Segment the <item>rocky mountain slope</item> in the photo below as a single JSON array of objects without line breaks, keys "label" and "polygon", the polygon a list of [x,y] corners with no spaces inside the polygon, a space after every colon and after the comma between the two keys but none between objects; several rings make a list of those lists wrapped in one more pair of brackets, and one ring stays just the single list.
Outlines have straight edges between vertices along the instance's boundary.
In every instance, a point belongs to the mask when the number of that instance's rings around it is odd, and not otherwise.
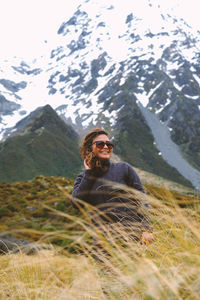
[{"label": "rocky mountain slope", "polygon": [[[156,148],[154,136],[139,106],[142,105],[156,115],[159,120],[165,125],[173,142],[178,145],[182,158],[188,161],[196,170],[193,185],[198,188],[198,182],[200,178],[200,90],[199,86],[200,78],[199,58],[200,32],[195,33],[185,22],[162,12],[157,11],[157,24],[149,23],[148,17],[154,8],[150,1],[145,4],[144,14],[134,9],[124,12],[120,12],[115,1],[82,1],[72,17],[64,22],[57,31],[60,38],[60,45],[51,51],[49,58],[40,58],[31,65],[17,60],[8,66],[1,65],[0,86],[1,125],[0,129],[2,137],[7,128],[39,106],[37,99],[43,104],[49,103],[65,121],[73,126],[79,133],[83,133],[93,126],[103,126],[115,137],[116,151],[124,159],[136,166],[162,176],[177,178],[178,171],[170,171],[169,163],[164,162],[160,149]],[[172,156],[172,160],[176,161],[176,156]]]}]

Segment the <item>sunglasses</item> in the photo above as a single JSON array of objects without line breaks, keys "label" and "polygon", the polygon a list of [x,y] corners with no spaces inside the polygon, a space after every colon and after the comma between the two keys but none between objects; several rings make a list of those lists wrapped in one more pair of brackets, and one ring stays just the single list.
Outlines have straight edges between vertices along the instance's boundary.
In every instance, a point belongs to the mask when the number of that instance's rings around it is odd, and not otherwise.
[{"label": "sunglasses", "polygon": [[96,147],[99,149],[103,149],[105,145],[107,146],[109,150],[113,149],[114,146],[112,142],[108,141],[104,142],[105,141],[96,141],[92,144],[96,144]]}]

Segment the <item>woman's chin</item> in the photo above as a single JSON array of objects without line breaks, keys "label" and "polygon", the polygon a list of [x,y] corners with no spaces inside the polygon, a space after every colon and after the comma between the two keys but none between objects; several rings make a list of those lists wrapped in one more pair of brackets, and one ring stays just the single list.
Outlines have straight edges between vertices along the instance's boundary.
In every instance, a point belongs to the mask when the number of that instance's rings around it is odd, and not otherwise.
[{"label": "woman's chin", "polygon": [[100,154],[99,159],[104,160],[109,160],[111,156],[109,155],[101,155]]}]

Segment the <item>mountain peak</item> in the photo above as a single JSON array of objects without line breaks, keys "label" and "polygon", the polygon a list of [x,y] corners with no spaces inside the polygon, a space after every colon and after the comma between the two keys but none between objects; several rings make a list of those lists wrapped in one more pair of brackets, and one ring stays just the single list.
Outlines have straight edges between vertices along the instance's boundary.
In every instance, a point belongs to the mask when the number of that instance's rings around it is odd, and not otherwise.
[{"label": "mountain peak", "polygon": [[76,139],[78,138],[78,134],[76,134],[74,130],[71,126],[66,124],[58,115],[54,109],[48,104],[42,107],[39,107],[28,115],[28,116],[19,121],[14,127],[10,129],[7,134],[9,138],[15,136],[19,135],[23,135],[31,132],[35,132],[39,130],[43,130],[45,129],[53,132],[54,131],[59,129],[59,131],[65,134],[69,134],[71,137]]},{"label": "mountain peak", "polygon": [[50,105],[46,105],[46,106],[38,108],[25,118],[16,124],[14,132],[7,138],[5,142],[0,143],[0,182],[5,181],[17,181],[30,179],[37,175],[58,176],[66,176],[73,177],[80,171],[81,165],[81,161],[78,142],[78,135],[70,126],[63,122]]}]

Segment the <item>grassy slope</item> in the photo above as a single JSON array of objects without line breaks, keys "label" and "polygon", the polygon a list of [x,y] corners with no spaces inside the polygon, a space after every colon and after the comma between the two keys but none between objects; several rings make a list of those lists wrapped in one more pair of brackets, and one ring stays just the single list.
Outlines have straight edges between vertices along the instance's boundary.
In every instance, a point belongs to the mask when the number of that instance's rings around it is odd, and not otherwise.
[{"label": "grassy slope", "polygon": [[[53,213],[48,209],[44,207],[44,205],[66,212],[70,210],[73,214],[76,211],[71,207],[69,199],[63,191],[67,192],[71,192],[73,180],[60,177],[51,177],[37,176],[33,180],[11,183],[4,183],[0,184],[0,215],[1,219],[0,224],[0,232],[9,231],[13,229],[25,229],[38,230],[41,232],[49,231],[54,231],[61,228],[65,228],[65,223],[63,219]],[[25,234],[18,234],[18,237],[26,237],[30,240],[38,239],[40,235],[32,232]]]},{"label": "grassy slope", "polygon": [[81,167],[81,161],[78,142],[78,135],[58,117],[56,113],[51,108],[47,106],[32,120],[27,124],[24,130],[20,135],[7,139],[4,143],[0,143],[0,182],[9,182],[32,179],[35,175],[60,176],[66,176],[74,178]]},{"label": "grassy slope", "polygon": [[[50,210],[47,207],[73,215],[78,213],[71,205],[70,200],[70,195],[73,184],[73,180],[62,177],[52,177],[38,176],[33,179],[34,180],[11,183],[4,183],[0,184],[0,231],[11,231],[14,229],[26,229],[39,230],[40,232],[53,231],[64,229],[70,221],[68,221],[64,218],[58,216]],[[190,195],[192,190],[187,190],[187,195],[176,191],[170,191],[163,187],[157,187],[152,184],[145,186],[148,195],[154,196],[158,199],[174,197],[172,198],[179,203],[193,203],[195,199],[195,195]],[[31,240],[36,239],[41,235],[31,231],[25,234],[26,237]],[[64,242],[57,239],[57,244]],[[19,236],[24,236],[24,233],[18,233]]]},{"label": "grassy slope", "polygon": [[80,168],[81,162],[77,145],[72,143],[66,138],[61,138],[48,130],[39,135],[36,133],[29,133],[23,136],[13,137],[12,139],[8,139],[1,147],[6,149],[0,153],[0,182],[27,180],[34,178],[34,176],[42,174],[43,175],[68,176],[73,177]]},{"label": "grassy slope", "polygon": [[[148,199],[152,208],[152,218],[154,222],[154,243],[148,247],[132,242],[124,232],[123,236],[128,240],[116,242],[114,231],[107,239],[98,232],[91,231],[86,215],[77,218],[75,212],[70,205],[68,194],[70,194],[73,182],[65,178],[57,177],[44,177],[40,176],[31,181],[2,184],[0,186],[1,218],[1,232],[13,229],[23,229],[17,236],[37,240],[44,236],[45,241],[52,241],[65,247],[65,251],[56,248],[39,252],[37,255],[29,256],[22,254],[13,254],[0,257],[0,295],[2,299],[67,299],[71,300],[84,299],[141,299],[145,300],[154,299],[199,299],[200,239],[199,228],[200,224],[199,207],[199,198],[171,191],[161,187],[156,187],[152,185],[146,186],[149,195]],[[85,253],[93,251],[88,240],[89,236],[96,234],[101,241],[103,247],[109,254],[109,259],[100,253],[99,254],[104,263],[99,263],[93,260],[91,256],[72,253],[72,242]],[[175,203],[186,202],[191,205],[181,208]],[[41,205],[45,204],[55,209],[53,212]]]}]

